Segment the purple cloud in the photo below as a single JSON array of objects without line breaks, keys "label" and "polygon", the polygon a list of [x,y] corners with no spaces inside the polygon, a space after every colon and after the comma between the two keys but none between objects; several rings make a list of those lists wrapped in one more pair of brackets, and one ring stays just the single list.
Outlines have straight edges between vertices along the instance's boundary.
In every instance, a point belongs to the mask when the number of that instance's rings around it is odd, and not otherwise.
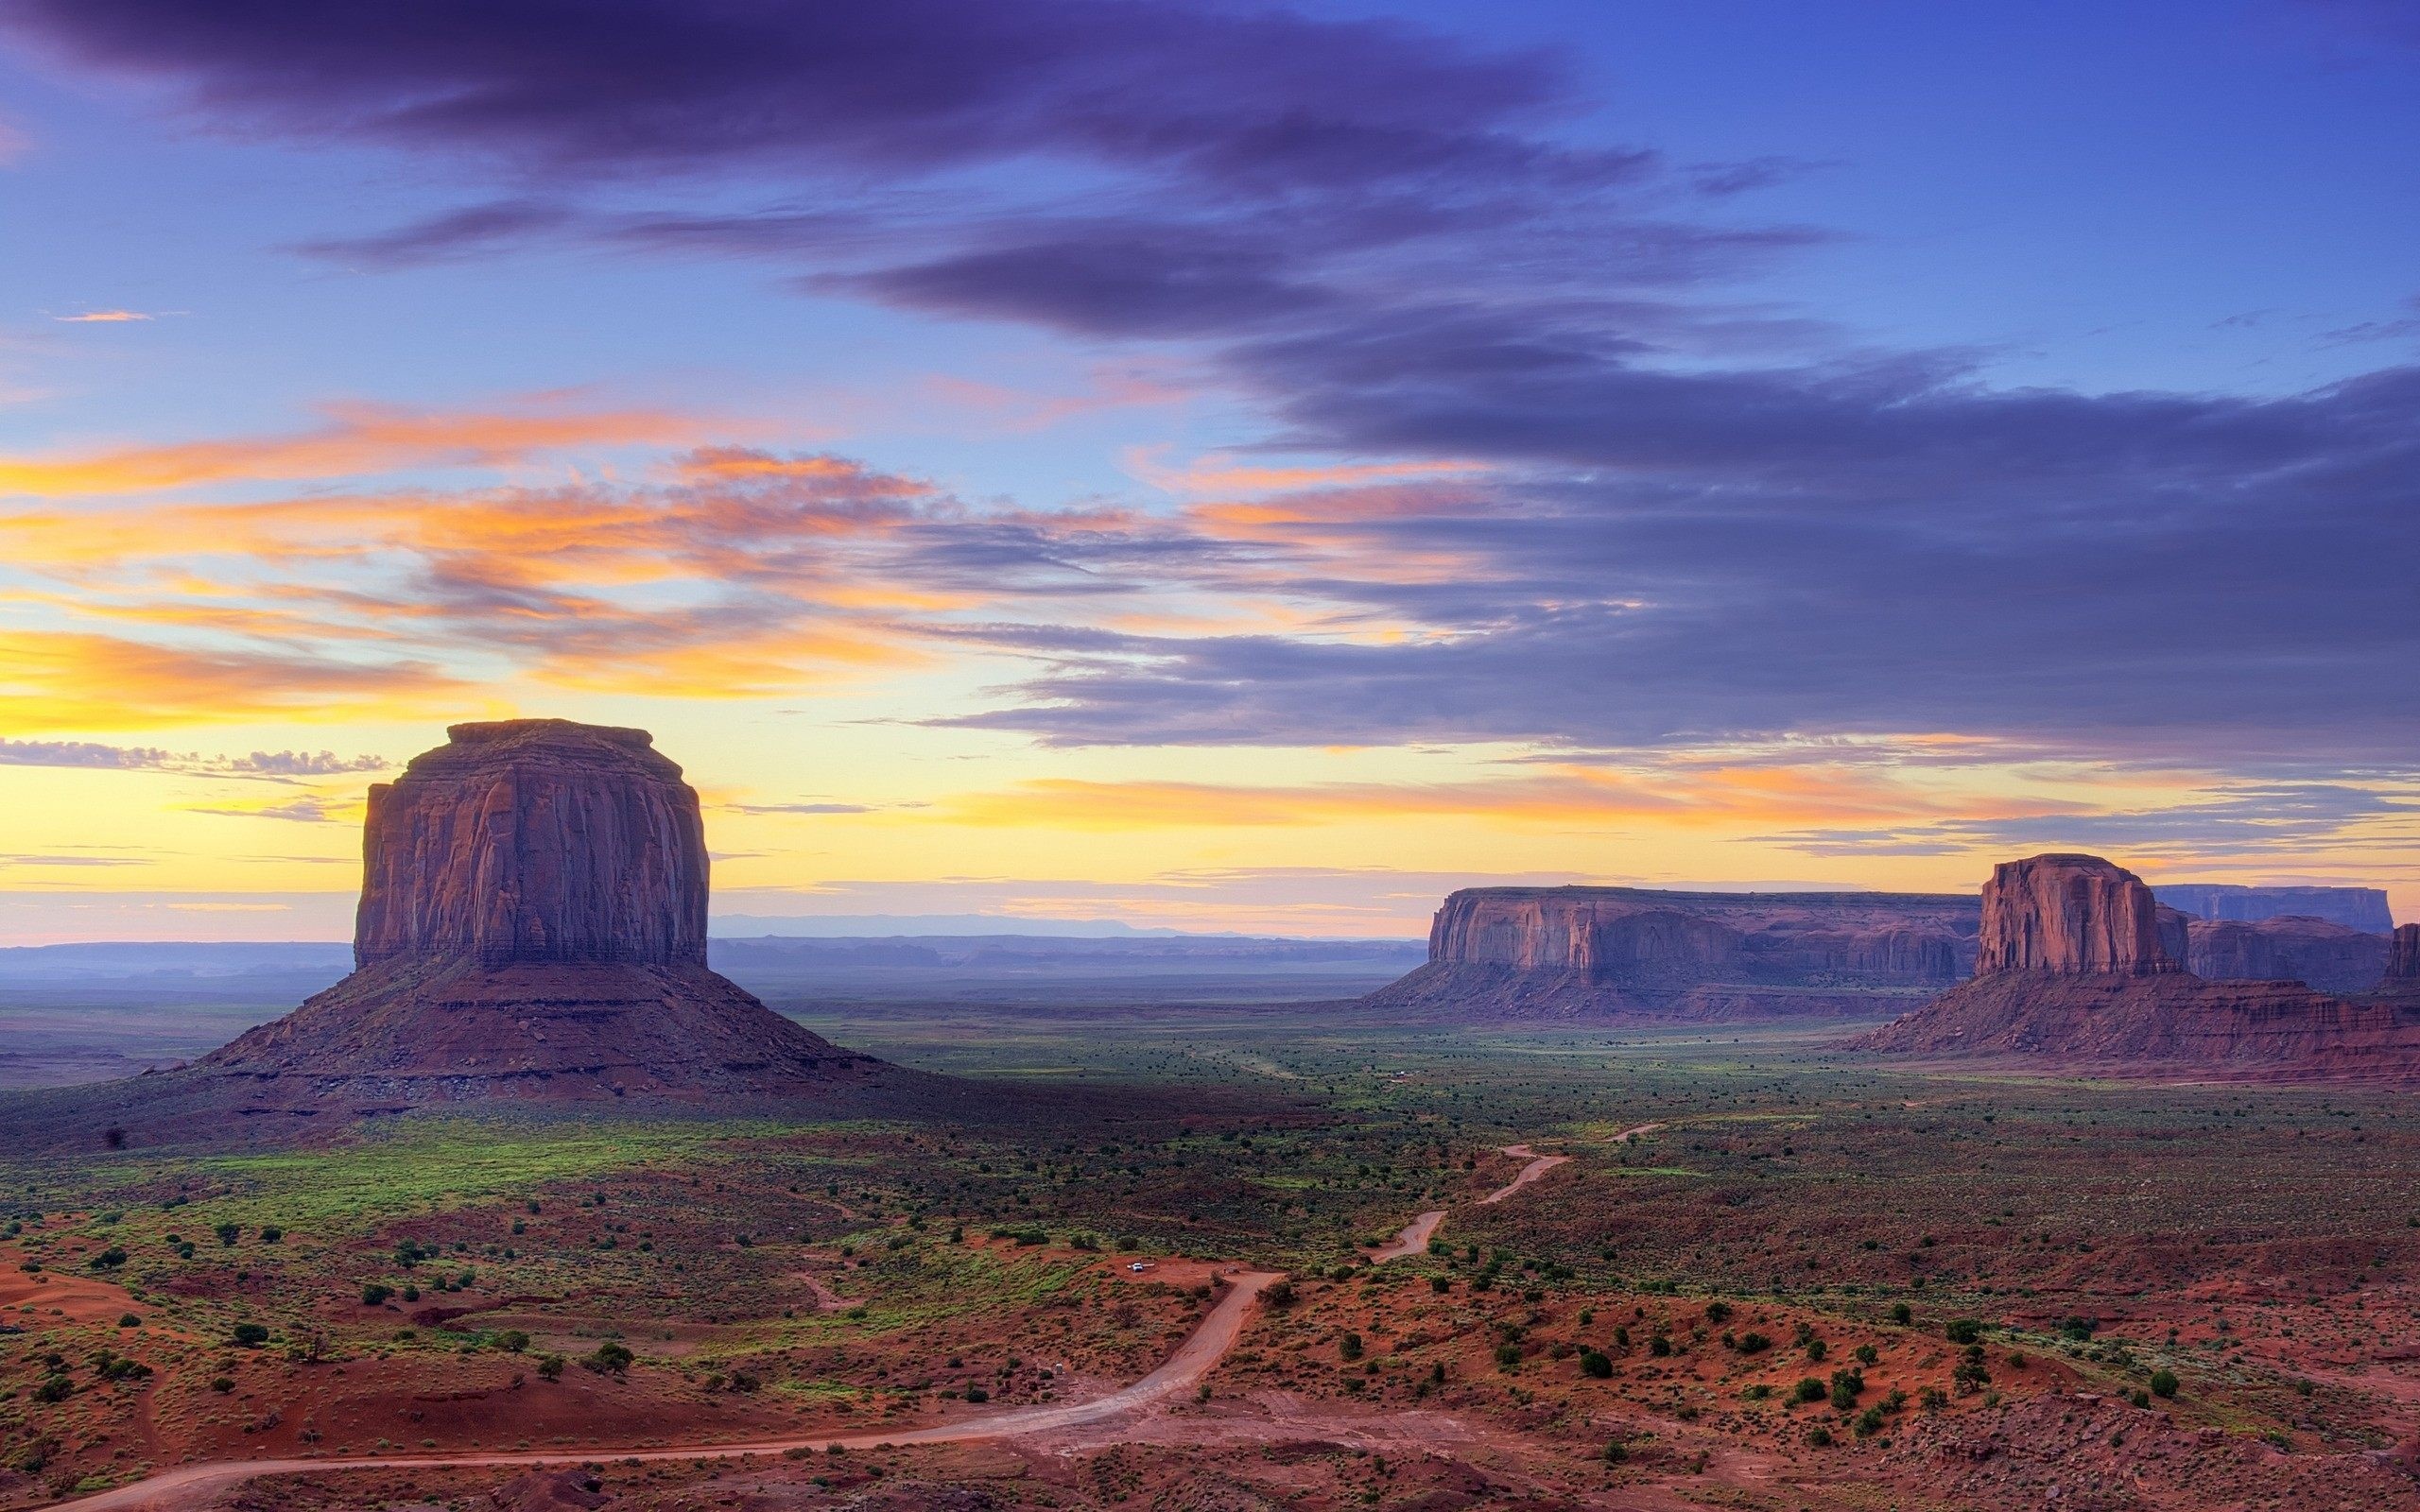
[{"label": "purple cloud", "polygon": [[[23,0],[9,12],[27,32],[83,63],[164,79],[209,121],[310,140],[388,145],[482,165],[483,203],[350,247],[391,263],[563,233],[658,254],[758,258],[801,287],[1111,341],[1175,342],[1270,419],[1269,446],[1326,455],[1478,459],[1491,475],[1413,510],[1322,515],[1249,536],[1203,523],[1097,524],[1012,512],[910,520],[880,570],[907,581],[1051,600],[1241,585],[1315,608],[1340,629],[1412,626],[1415,636],[1134,636],[1041,623],[919,627],[1032,657],[1041,668],[969,722],[1061,743],[1526,741],[1616,750],[1794,734],[1964,731],[2028,748],[2282,769],[2411,769],[2420,716],[2401,691],[2420,644],[2419,369],[2394,369],[2289,397],[1993,388],[1965,353],[1851,352],[1813,324],[1717,302],[1729,279],[1820,236],[1805,228],[1692,225],[1668,209],[1748,189],[1798,164],[1743,163],[1665,176],[1651,153],[1582,143],[1572,88],[1554,64],[1395,25],[1117,0],[904,0],[883,7],[453,0],[368,14],[284,0]],[[461,563],[435,562],[420,590],[447,612],[522,614],[550,642],[567,633],[554,604]],[[751,567],[764,593],[652,626],[617,617],[596,634],[684,644],[777,610],[793,553]],[[633,195],[706,179],[739,182],[771,200],[751,214],[649,211]]]}]

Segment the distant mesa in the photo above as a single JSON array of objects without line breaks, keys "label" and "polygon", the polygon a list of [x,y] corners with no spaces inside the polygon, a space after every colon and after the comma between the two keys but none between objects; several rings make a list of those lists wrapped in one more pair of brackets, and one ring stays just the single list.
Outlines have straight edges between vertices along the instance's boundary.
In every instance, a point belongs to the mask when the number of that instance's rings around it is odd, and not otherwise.
[{"label": "distant mesa", "polygon": [[1980,914],[1970,896],[1863,893],[1718,893],[1621,887],[1478,888],[1454,892],[1434,915],[1426,963],[1360,1003],[1369,1009],[1464,1021],[1569,1019],[1682,1022],[1802,1017],[1871,1016],[1953,985],[1974,969]]},{"label": "distant mesa", "polygon": [[2102,1072],[2187,1067],[2253,1077],[2405,1080],[2420,1074],[2420,1002],[2403,1004],[2388,991],[2394,977],[2370,996],[2336,996],[2293,981],[2207,981],[2182,968],[2192,948],[2179,914],[2162,907],[2135,874],[2098,857],[2053,853],[2000,866],[1984,890],[1982,938],[1977,977],[1858,1041],[1863,1047],[1933,1060],[2011,1057]]},{"label": "distant mesa", "polygon": [[2295,980],[2325,991],[2351,994],[2370,990],[2387,970],[2390,938],[2314,916],[2285,915],[2254,920],[2190,920],[2187,964],[2190,973],[2210,980]]},{"label": "distant mesa", "polygon": [[451,726],[449,744],[417,757],[394,783],[372,787],[364,836],[365,871],[351,975],[284,1018],[255,1028],[185,1069],[60,1093],[84,1114],[122,1113],[125,1127],[216,1116],[262,1126],[438,1106],[573,1104],[625,1099],[731,1108],[782,1101],[868,1108],[892,1093],[940,1083],[834,1045],[775,1012],[704,965],[708,868],[698,797],[645,731],[530,719]]},{"label": "distant mesa", "polygon": [[2152,887],[2159,902],[2199,920],[2253,922],[2288,915],[2321,919],[2366,934],[2383,936],[2394,929],[2386,890],[2368,886],[2157,883]]}]

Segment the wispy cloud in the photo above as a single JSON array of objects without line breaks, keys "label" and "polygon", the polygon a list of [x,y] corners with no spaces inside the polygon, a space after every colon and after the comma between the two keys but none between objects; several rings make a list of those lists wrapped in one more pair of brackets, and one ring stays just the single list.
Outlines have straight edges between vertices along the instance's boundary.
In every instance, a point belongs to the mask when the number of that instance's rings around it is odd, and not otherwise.
[{"label": "wispy cloud", "polygon": [[570,447],[669,443],[700,433],[699,421],[666,411],[585,409],[547,397],[505,407],[483,410],[425,411],[354,403],[329,404],[323,424],[310,430],[281,435],[116,447],[42,456],[0,456],[0,493],[49,498],[135,493],[209,484],[364,476],[406,468],[436,466],[496,467]]},{"label": "wispy cloud", "polygon": [[104,309],[71,315],[51,317],[53,320],[67,323],[123,323],[149,321],[155,318],[151,314],[123,309]]},{"label": "wispy cloud", "polygon": [[304,652],[266,649],[194,649],[78,631],[0,630],[0,720],[20,730],[78,730],[158,728],[264,716],[325,720],[402,712],[418,713],[477,706],[475,690],[427,662],[406,661],[363,665]]},{"label": "wispy cloud", "polygon": [[318,796],[302,796],[275,803],[243,807],[191,806],[184,812],[218,816],[309,823],[353,822],[358,818],[358,805]]},{"label": "wispy cloud", "polygon": [[285,780],[380,771],[394,765],[384,758],[366,755],[341,757],[330,751],[256,751],[235,756],[216,756],[148,747],[126,747],[85,741],[30,741],[0,737],[0,765],[36,766],[173,772],[179,774]]}]

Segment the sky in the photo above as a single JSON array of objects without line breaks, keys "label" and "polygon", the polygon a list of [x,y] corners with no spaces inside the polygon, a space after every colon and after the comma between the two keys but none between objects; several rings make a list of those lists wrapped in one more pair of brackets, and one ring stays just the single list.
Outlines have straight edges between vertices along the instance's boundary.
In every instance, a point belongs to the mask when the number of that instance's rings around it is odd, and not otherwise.
[{"label": "sky", "polygon": [[893,0],[880,8],[746,0],[438,0],[398,9],[251,0],[0,0],[0,945],[95,938],[339,938],[348,933],[365,792],[460,720],[544,714],[648,728],[704,797],[718,913],[987,915],[1304,935],[1416,936],[1445,890],[1494,882],[1973,889],[1997,859],[2080,848],[2165,880],[2346,882],[2390,887],[2398,919],[2420,917],[2420,6],[2359,0],[1834,5],[1587,1]]}]

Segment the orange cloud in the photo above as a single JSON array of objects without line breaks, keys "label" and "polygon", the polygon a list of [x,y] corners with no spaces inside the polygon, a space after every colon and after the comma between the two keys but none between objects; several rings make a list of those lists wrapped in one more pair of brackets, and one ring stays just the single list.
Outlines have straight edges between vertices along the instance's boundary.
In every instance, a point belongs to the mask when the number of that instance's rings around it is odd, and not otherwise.
[{"label": "orange cloud", "polygon": [[1721,769],[1674,777],[1573,768],[1531,776],[1436,783],[1346,782],[1279,786],[1045,779],[943,800],[931,813],[942,820],[983,826],[1034,826],[1117,831],[1144,828],[1302,826],[1406,817],[1483,817],[1519,824],[1631,821],[1683,827],[1730,823],[1822,824],[1938,816],[1955,810],[1944,800],[1871,771]]},{"label": "orange cloud", "polygon": [[473,411],[414,411],[371,404],[326,405],[328,422],[314,430],[289,435],[113,448],[51,457],[0,457],[0,493],[59,498],[131,493],[233,481],[275,481],[355,476],[429,465],[505,466],[544,452],[579,446],[674,443],[695,437],[700,423],[690,417],[656,410],[579,411],[542,402],[517,407]]},{"label": "orange cloud", "polygon": [[149,314],[120,309],[107,309],[68,316],[52,317],[54,320],[65,323],[121,323],[148,321],[154,318]]},{"label": "orange cloud", "polygon": [[401,713],[414,715],[466,707],[472,688],[424,662],[350,663],[305,654],[180,648],[94,633],[47,631],[0,631],[0,725],[22,731],[144,729],[268,715],[289,719],[343,719]]}]

